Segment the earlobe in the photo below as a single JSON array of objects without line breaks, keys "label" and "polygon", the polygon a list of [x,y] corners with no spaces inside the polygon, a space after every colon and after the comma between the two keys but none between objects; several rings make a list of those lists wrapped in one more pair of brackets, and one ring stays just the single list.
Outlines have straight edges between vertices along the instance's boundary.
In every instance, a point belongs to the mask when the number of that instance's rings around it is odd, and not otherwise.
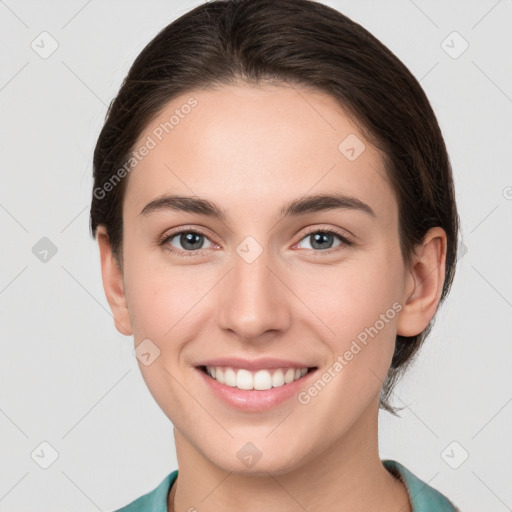
[{"label": "earlobe", "polygon": [[133,334],[124,288],[123,273],[112,252],[108,234],[104,226],[100,225],[97,229],[97,238],[100,254],[102,278],[104,291],[113,316],[116,329],[122,334],[128,336]]},{"label": "earlobe", "polygon": [[430,229],[426,235],[423,243],[415,252],[412,268],[407,270],[406,284],[402,303],[403,307],[397,325],[397,334],[409,337],[418,335],[426,328],[436,312],[440,298],[445,278],[447,240],[445,231],[438,226]]}]

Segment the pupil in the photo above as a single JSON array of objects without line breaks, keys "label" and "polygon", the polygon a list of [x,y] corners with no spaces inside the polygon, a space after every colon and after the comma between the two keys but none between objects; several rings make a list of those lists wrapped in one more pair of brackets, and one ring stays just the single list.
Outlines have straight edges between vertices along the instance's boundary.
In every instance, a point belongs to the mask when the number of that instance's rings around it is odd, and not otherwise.
[{"label": "pupil", "polygon": [[[195,233],[188,233],[181,236],[181,242],[184,248],[195,249],[200,248],[201,244],[196,241],[202,237],[202,235]],[[199,247],[196,246],[199,245]],[[194,241],[195,238],[195,243]]]},{"label": "pupil", "polygon": [[316,248],[323,249],[328,248],[331,246],[327,247],[321,245],[321,244],[326,242],[332,235],[328,233],[318,233],[313,235],[314,242],[313,242],[312,246],[315,248],[315,244],[320,244],[320,246]]}]

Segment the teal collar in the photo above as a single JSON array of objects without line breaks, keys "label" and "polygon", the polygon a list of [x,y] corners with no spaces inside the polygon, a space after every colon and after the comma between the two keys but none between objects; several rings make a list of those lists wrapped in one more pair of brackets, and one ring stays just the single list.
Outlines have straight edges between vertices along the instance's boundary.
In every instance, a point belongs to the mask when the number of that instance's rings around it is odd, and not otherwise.
[{"label": "teal collar", "polygon": [[444,495],[421,480],[403,465],[393,460],[386,459],[381,461],[388,471],[403,482],[407,490],[412,507],[412,512],[457,512],[457,508]]}]

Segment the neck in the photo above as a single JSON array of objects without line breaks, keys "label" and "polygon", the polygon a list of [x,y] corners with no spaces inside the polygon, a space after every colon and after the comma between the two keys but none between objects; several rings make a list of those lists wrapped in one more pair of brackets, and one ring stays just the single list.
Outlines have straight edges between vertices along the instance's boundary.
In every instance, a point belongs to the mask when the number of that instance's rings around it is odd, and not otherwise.
[{"label": "neck", "polygon": [[221,510],[228,512],[242,510],[249,512],[258,512],[263,509],[269,512],[287,510],[294,508],[317,512],[375,509],[384,512],[411,512],[412,508],[404,484],[389,473],[383,465],[378,455],[378,401],[377,407],[369,410],[335,443],[327,446],[314,457],[306,458],[303,463],[291,471],[275,473],[265,471],[256,476],[225,470],[214,464],[207,458],[175,428],[175,436],[179,473],[168,497],[168,512],[183,512],[191,510],[210,512]]}]

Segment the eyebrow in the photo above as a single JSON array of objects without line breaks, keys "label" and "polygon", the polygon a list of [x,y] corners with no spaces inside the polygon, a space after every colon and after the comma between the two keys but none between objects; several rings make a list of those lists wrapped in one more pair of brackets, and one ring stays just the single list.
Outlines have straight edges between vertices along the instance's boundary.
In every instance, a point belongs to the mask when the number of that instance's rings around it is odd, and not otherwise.
[{"label": "eyebrow", "polygon": [[[323,194],[311,195],[296,199],[288,203],[281,209],[280,218],[299,216],[311,213],[336,209],[353,210],[363,212],[371,216],[376,217],[374,210],[367,204],[355,197],[336,193],[334,194]],[[168,210],[195,213],[204,215],[224,221],[227,219],[227,212],[211,201],[195,196],[169,195],[162,195],[149,202],[142,210],[139,215],[146,216],[154,212]]]}]

